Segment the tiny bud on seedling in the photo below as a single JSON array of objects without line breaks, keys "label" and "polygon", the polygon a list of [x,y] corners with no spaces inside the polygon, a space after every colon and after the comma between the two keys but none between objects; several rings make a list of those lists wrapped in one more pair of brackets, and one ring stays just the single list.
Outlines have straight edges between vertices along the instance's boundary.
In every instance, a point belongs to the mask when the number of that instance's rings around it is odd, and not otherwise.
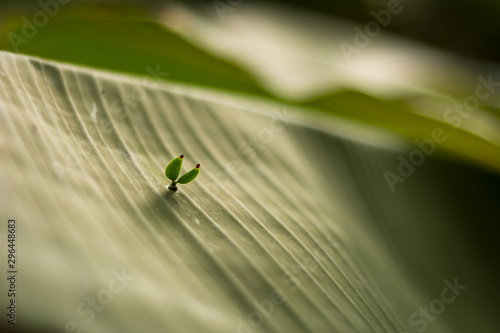
[{"label": "tiny bud on seedling", "polygon": [[178,190],[176,184],[186,184],[191,182],[197,177],[200,172],[200,164],[197,164],[196,167],[191,170],[183,175],[178,179],[181,169],[184,156],[183,154],[178,157],[173,159],[166,167],[165,172],[165,176],[173,182],[168,186],[168,189],[174,192]]}]

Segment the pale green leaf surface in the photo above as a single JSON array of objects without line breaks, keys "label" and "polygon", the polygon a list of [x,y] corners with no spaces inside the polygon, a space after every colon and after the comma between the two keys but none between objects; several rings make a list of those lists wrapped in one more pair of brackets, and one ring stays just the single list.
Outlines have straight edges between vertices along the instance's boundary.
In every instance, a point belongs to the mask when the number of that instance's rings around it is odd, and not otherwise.
[{"label": "pale green leaf surface", "polygon": [[[397,155],[406,151],[397,137],[333,117],[328,122],[313,118],[303,119],[292,110],[282,122],[273,121],[272,110],[287,110],[286,105],[172,83],[150,88],[136,78],[70,66],[29,57],[0,53],[0,148],[1,220],[18,219],[19,288],[18,329],[62,332],[66,323],[73,320],[88,332],[237,332],[240,324],[255,312],[265,313],[274,290],[283,294],[286,302],[275,305],[254,332],[409,332],[407,316],[440,294],[443,279],[457,277],[470,288],[432,324],[432,332],[496,331],[495,286],[498,275],[491,270],[493,251],[485,251],[493,242],[487,229],[492,205],[486,192],[482,198],[468,190],[475,188],[499,193],[484,184],[498,184],[498,177],[458,167],[450,162],[430,159],[392,194],[381,174],[397,167]],[[124,268],[136,277],[88,324],[75,308],[107,287],[114,269]],[[174,194],[166,190],[165,163],[181,153],[202,164],[204,169],[197,180]],[[252,155],[240,147],[250,137],[259,137],[265,128],[276,130]],[[483,229],[466,229],[467,213],[476,217]],[[458,175],[464,189],[450,193],[445,190]],[[132,92],[144,97],[117,109],[115,101],[125,102]],[[456,207],[458,194],[471,205]],[[2,278],[1,287],[4,292],[7,281]]]}]

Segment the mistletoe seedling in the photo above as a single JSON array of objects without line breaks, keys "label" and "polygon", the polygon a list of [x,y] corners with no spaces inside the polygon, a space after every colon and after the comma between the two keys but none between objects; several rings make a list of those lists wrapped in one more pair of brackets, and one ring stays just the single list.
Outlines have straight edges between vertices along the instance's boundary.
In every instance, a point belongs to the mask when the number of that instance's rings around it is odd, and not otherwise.
[{"label": "mistletoe seedling", "polygon": [[165,170],[165,174],[168,179],[172,181],[172,183],[168,187],[169,190],[176,192],[178,189],[176,185],[179,184],[186,184],[191,182],[197,177],[200,172],[200,164],[197,164],[196,167],[191,170],[183,175],[178,179],[181,169],[184,155],[180,155],[179,157],[175,158],[167,165]]}]

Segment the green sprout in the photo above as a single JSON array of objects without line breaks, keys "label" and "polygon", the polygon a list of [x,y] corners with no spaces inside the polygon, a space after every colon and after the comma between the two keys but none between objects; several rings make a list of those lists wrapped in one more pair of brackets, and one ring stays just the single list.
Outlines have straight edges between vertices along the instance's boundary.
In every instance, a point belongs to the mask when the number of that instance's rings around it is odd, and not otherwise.
[{"label": "green sprout", "polygon": [[197,164],[196,167],[191,170],[177,179],[180,173],[184,156],[185,155],[180,155],[179,157],[175,158],[167,165],[165,170],[165,174],[168,179],[173,182],[168,186],[168,189],[174,192],[178,190],[176,184],[186,184],[192,181],[197,177],[200,172],[200,164]]}]

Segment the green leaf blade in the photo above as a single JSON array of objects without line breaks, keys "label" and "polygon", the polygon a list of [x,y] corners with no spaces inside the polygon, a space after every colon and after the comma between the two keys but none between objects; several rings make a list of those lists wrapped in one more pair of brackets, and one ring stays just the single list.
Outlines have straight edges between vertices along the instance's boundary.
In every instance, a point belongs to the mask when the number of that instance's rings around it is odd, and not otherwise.
[{"label": "green leaf blade", "polygon": [[197,165],[197,166],[179,178],[178,183],[182,184],[186,184],[191,182],[195,179],[196,179],[200,172],[200,164]]},{"label": "green leaf blade", "polygon": [[175,181],[178,177],[180,173],[180,171],[182,167],[183,157],[185,156],[181,155],[180,156],[172,160],[167,166],[165,170],[165,176],[172,181]]}]

